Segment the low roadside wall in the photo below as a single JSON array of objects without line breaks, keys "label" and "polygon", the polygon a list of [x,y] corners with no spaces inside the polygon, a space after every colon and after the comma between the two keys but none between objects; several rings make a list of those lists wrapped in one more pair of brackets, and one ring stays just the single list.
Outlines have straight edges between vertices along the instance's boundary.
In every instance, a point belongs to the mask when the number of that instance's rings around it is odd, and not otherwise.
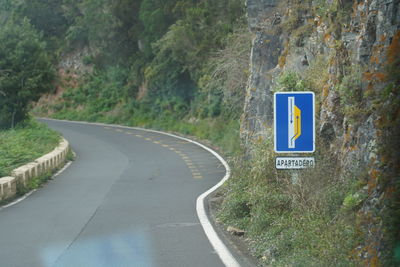
[{"label": "low roadside wall", "polygon": [[60,167],[66,160],[67,154],[69,150],[69,145],[68,141],[63,138],[62,139],[58,146],[54,150],[47,154],[39,158],[34,161],[24,165],[18,168],[13,170],[11,174],[12,176],[0,178],[0,200],[4,200],[15,196],[17,191],[17,184],[21,183],[26,187],[30,180],[46,173],[54,170]]}]

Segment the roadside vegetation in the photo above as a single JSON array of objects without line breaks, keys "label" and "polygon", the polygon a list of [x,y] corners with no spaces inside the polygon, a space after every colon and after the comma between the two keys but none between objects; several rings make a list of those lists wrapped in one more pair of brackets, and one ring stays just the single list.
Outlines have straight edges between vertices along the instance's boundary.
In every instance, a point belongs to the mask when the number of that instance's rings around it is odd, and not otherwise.
[{"label": "roadside vegetation", "polygon": [[13,129],[5,130],[0,130],[0,177],[6,176],[10,175],[12,170],[36,159],[53,150],[59,143],[60,139],[60,135],[56,132],[50,129],[42,123],[38,122],[33,119],[29,119],[21,123]]},{"label": "roadside vegetation", "polygon": [[345,177],[338,179],[335,158],[326,151],[320,151],[314,156],[319,168],[297,171],[276,170],[270,167],[275,165],[275,158],[272,139],[263,140],[256,145],[253,158],[247,162],[240,157],[232,164],[234,168],[232,177],[224,187],[221,194],[225,195],[225,199],[219,209],[218,214],[219,220],[226,225],[233,226],[244,231],[251,251],[260,261],[263,266],[357,266],[358,258],[352,251],[362,239],[356,222],[358,218],[357,211],[367,195],[363,187],[366,183],[362,181],[363,173],[350,173]]}]

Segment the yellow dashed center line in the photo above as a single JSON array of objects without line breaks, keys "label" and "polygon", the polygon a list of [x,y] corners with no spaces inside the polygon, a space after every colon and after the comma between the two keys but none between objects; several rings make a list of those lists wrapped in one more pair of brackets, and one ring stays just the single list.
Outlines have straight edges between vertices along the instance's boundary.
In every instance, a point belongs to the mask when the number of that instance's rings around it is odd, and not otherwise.
[{"label": "yellow dashed center line", "polygon": [[[155,144],[161,145],[163,147],[168,148],[172,151],[176,152],[185,162],[187,166],[191,171],[193,179],[202,179],[203,177],[200,172],[199,170],[188,156],[182,152],[173,147],[170,146],[166,144],[164,144],[160,143],[164,140],[159,140],[157,141],[150,138],[146,138],[143,136],[139,134],[135,134],[131,132],[125,131],[122,130],[117,128],[103,127],[105,129],[109,130],[113,130],[113,129],[118,132],[122,132],[129,135],[135,135],[136,137],[143,138],[148,141],[152,141]],[[184,141],[177,141],[175,143],[183,144],[187,144],[190,142]],[[201,168],[204,167],[200,165],[197,167]]]},{"label": "yellow dashed center line", "polygon": [[[166,144],[161,144],[162,140],[155,141],[150,138],[147,138],[141,135],[132,133],[132,132],[123,131],[123,130],[116,128],[118,129],[114,129],[115,131],[119,132],[123,132],[126,134],[131,135],[135,135],[136,137],[143,138],[148,141],[152,141],[155,144],[161,145],[163,147],[168,148],[172,151],[176,152],[185,162],[187,166],[191,171],[193,179],[202,179],[203,177],[200,172],[199,170],[188,156],[182,152],[173,147],[170,146]],[[183,144],[187,144],[190,142],[182,141],[178,141],[176,143]],[[104,127],[104,129],[111,130],[113,130],[113,128],[108,127]],[[203,166],[198,166],[201,167]]]}]

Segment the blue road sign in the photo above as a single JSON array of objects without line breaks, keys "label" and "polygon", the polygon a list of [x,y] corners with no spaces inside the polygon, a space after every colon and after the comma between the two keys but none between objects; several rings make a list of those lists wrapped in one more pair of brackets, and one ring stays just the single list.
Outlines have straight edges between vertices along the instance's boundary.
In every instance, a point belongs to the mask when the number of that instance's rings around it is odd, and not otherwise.
[{"label": "blue road sign", "polygon": [[315,96],[313,92],[278,92],[274,94],[274,128],[275,152],[280,153],[311,153],[315,151]]}]

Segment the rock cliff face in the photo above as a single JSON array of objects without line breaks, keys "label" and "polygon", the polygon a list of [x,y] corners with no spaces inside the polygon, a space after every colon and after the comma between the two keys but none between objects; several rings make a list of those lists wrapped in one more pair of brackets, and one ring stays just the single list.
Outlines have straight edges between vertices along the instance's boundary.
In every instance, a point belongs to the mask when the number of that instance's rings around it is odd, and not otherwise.
[{"label": "rock cliff face", "polygon": [[274,16],[279,0],[264,0],[257,1],[249,0],[247,2],[249,26],[251,31],[255,34],[253,41],[251,56],[251,75],[248,84],[243,118],[242,123],[242,137],[247,145],[256,137],[267,135],[267,128],[273,124],[273,94],[271,88],[273,85],[273,77],[278,75],[280,71],[278,64],[278,59],[282,52],[283,46],[283,36],[275,33]]},{"label": "rock cliff face", "polygon": [[[242,118],[241,137],[250,152],[254,140],[262,140],[272,133],[273,121],[273,91],[310,90],[316,92],[317,106],[317,150],[323,147],[336,155],[339,160],[339,170],[338,179],[343,178],[350,171],[358,175],[365,174],[366,184],[364,189],[368,196],[360,211],[369,221],[360,226],[367,236],[367,243],[358,248],[359,255],[369,263],[373,262],[380,257],[377,252],[384,248],[383,214],[387,208],[384,201],[398,197],[392,196],[399,179],[399,135],[399,99],[398,68],[400,33],[400,0],[289,0],[285,1],[269,0],[247,0],[249,26],[254,35],[251,59],[251,76],[248,82],[244,113]],[[289,76],[296,81],[287,83]],[[288,88],[286,84],[292,84],[296,88]]]},{"label": "rock cliff face", "polygon": [[[324,133],[338,137],[344,137],[346,132],[350,132],[348,128],[349,124],[344,115],[338,107],[340,103],[340,95],[334,87],[345,74],[343,68],[350,65],[357,64],[365,68],[364,74],[369,73],[372,80],[368,81],[365,74],[359,88],[364,91],[368,89],[381,90],[386,84],[380,81],[379,73],[384,73],[388,49],[399,28],[400,13],[398,11],[399,1],[391,0],[357,1],[350,7],[345,7],[350,14],[348,18],[341,18],[345,21],[334,21],[336,15],[327,14],[327,21],[313,11],[318,1],[287,1],[267,0],[247,0],[249,24],[251,31],[255,34],[251,58],[251,76],[248,84],[246,101],[242,127],[242,137],[247,142],[256,137],[265,135],[266,129],[272,126],[273,120],[273,93],[276,79],[285,71],[293,71],[299,73],[301,77],[320,56],[330,60],[325,70],[320,69],[322,76],[326,70],[329,74],[329,78],[318,93],[321,103],[319,133],[327,137]],[[368,117],[364,117],[357,133],[357,141],[353,140],[352,145],[366,145],[367,141],[375,138],[373,122],[375,113]],[[298,21],[293,32],[286,32],[282,27],[296,11]],[[297,36],[295,31],[300,28],[306,31],[303,36]]]}]

